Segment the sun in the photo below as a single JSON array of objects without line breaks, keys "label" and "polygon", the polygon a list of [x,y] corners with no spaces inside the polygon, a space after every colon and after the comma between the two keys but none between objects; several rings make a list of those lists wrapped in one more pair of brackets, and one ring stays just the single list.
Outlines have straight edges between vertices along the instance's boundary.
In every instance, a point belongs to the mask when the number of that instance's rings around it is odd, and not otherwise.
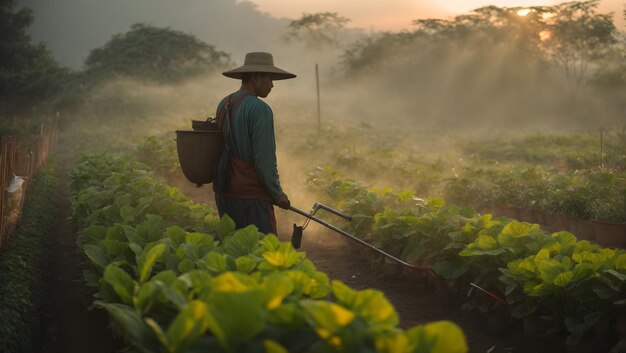
[{"label": "sun", "polygon": [[531,9],[522,9],[518,11],[517,10],[517,15],[523,17],[528,15],[531,11]]}]

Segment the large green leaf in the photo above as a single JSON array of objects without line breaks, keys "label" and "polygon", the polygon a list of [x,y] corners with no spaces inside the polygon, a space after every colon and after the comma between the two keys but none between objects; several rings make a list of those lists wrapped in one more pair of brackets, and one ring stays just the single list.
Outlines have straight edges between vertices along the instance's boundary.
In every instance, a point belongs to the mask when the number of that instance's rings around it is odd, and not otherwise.
[{"label": "large green leaf", "polygon": [[267,261],[259,266],[262,268],[277,269],[289,269],[304,258],[304,254],[298,252],[294,249],[290,243],[281,243],[279,249],[275,251],[266,251],[262,253],[262,257]]},{"label": "large green leaf", "polygon": [[244,256],[237,258],[235,261],[237,271],[248,274],[255,270],[259,262],[260,261],[255,258],[251,256]]},{"label": "large green leaf", "polygon": [[619,271],[623,273],[626,273],[626,252],[622,251],[620,251],[617,255],[614,260],[614,269]]},{"label": "large green leaf", "polygon": [[483,255],[496,256],[507,252],[506,248],[500,247],[497,241],[492,237],[488,235],[480,234],[474,241],[466,246],[459,254],[461,256],[479,256]]},{"label": "large green leaf", "polygon": [[151,282],[161,281],[164,285],[168,286],[172,284],[177,278],[176,274],[172,271],[168,270],[164,271],[160,271],[153,276],[152,275]]},{"label": "large green leaf", "polygon": [[185,241],[186,231],[182,228],[178,226],[172,226],[168,228],[167,228],[165,232],[165,234],[170,241],[170,243],[173,249],[177,248]]},{"label": "large green leaf", "polygon": [[112,264],[107,266],[104,272],[103,279],[106,283],[110,285],[118,296],[122,301],[124,303],[128,305],[133,305],[133,298],[135,290],[136,282],[122,269],[114,264]]},{"label": "large green leaf", "polygon": [[91,262],[104,269],[106,267],[110,264],[111,260],[108,253],[99,246],[90,244],[83,245],[84,252],[91,261]]},{"label": "large green leaf", "polygon": [[309,292],[313,282],[312,277],[302,271],[293,270],[291,271],[287,271],[285,272],[291,280],[294,286],[293,292],[297,297],[301,297],[304,294]]},{"label": "large green leaf", "polygon": [[272,340],[264,340],[263,343],[264,352],[267,353],[289,353],[288,349],[283,346],[277,342]]},{"label": "large green leaf", "polygon": [[605,272],[612,275],[620,281],[622,282],[626,282],[626,274],[618,272],[618,271],[611,269],[610,270],[606,270]]},{"label": "large green leaf", "polygon": [[214,274],[222,273],[227,270],[227,254],[221,254],[214,252],[210,252],[212,253],[207,254],[203,260],[204,266],[205,264],[205,269]]},{"label": "large green leaf", "polygon": [[317,299],[326,297],[330,292],[331,289],[329,283],[329,278],[324,272],[316,271],[310,274],[312,281],[309,282],[309,285],[305,292],[305,294],[312,298]]},{"label": "large green leaf", "polygon": [[268,317],[267,316],[268,323],[279,326],[284,327],[288,327],[292,328],[297,327],[302,327],[306,322],[304,315],[295,302],[286,302],[275,308],[270,310]]},{"label": "large green leaf", "polygon": [[152,282],[147,282],[140,285],[139,286],[135,294],[133,302],[134,306],[141,314],[145,315],[150,311],[154,304],[157,297],[157,293],[159,289],[159,286]]},{"label": "large green leaf", "polygon": [[576,244],[577,240],[576,236],[569,232],[565,231],[562,231],[552,234],[552,238],[558,241],[560,245],[560,253],[565,254],[570,254],[573,250]]},{"label": "large green leaf", "polygon": [[280,242],[276,236],[272,234],[266,236],[258,242],[263,247],[265,251],[277,251],[280,246]]},{"label": "large green leaf", "polygon": [[106,237],[107,232],[108,228],[104,226],[100,225],[91,225],[86,228],[80,233],[80,238],[79,238],[82,243],[96,243],[100,241]]},{"label": "large green leaf", "polygon": [[230,234],[234,232],[236,228],[235,222],[226,214],[220,218],[218,218],[211,216],[207,216],[204,221],[214,228],[220,240],[222,241],[227,238]]},{"label": "large green leaf", "polygon": [[581,251],[575,251],[572,255],[572,259],[578,263],[588,263],[592,264],[597,265],[597,268],[609,266],[609,261],[613,258],[615,254],[615,250],[607,248],[600,248],[602,249],[597,249]]},{"label": "large green leaf", "polygon": [[151,353],[161,351],[155,336],[151,330],[144,322],[138,312],[125,305],[97,301],[93,303],[97,307],[104,308],[108,312],[123,336],[137,351],[144,353]]},{"label": "large green leaf", "polygon": [[512,247],[516,247],[520,245],[520,240],[524,240],[524,238],[528,238],[534,233],[540,232],[540,227],[536,224],[530,224],[525,222],[521,222],[513,220],[506,225],[498,236],[498,242],[503,246]]},{"label": "large green leaf", "polygon": [[122,219],[125,223],[132,223],[135,218],[137,214],[137,210],[129,205],[125,205],[120,208],[120,215]]},{"label": "large green leaf", "polygon": [[166,336],[169,343],[169,352],[174,353],[183,352],[187,347],[191,345],[200,337],[201,337],[208,328],[208,322],[207,317],[209,314],[206,304],[198,300],[193,300],[186,305],[178,314],[167,330]]},{"label": "large green leaf", "polygon": [[572,281],[578,282],[590,278],[595,277],[597,273],[597,268],[594,264],[588,263],[580,263],[575,265],[572,272],[573,276]]},{"label": "large green leaf", "polygon": [[230,348],[236,347],[239,343],[247,341],[259,334],[265,328],[265,322],[263,318],[267,315],[267,310],[263,307],[262,299],[264,296],[260,288],[248,288],[244,290],[234,291],[225,291],[215,292],[209,303],[209,312],[214,320],[208,324],[212,332],[222,332],[226,346]]},{"label": "large green leaf", "polygon": [[569,317],[565,318],[565,325],[567,329],[571,334],[567,339],[566,343],[570,345],[575,345],[578,341],[587,331],[598,323],[603,314],[602,312],[592,312],[581,318],[573,318]]},{"label": "large green leaf", "polygon": [[339,281],[332,281],[333,293],[337,299],[338,303],[353,311],[358,316],[366,322],[368,327],[368,331],[375,333],[379,333],[393,330],[398,325],[399,321],[398,315],[393,307],[380,291],[369,289],[358,291],[353,290],[343,283]]},{"label": "large green leaf", "polygon": [[191,287],[197,298],[204,299],[202,298],[207,298],[212,291],[213,287],[213,278],[208,272],[201,270],[196,270],[185,273],[178,278],[180,279],[185,279],[189,282],[189,286]]},{"label": "large green leaf", "polygon": [[142,246],[137,243],[133,242],[130,242],[129,244],[129,248],[132,250],[135,255],[136,258],[138,258],[143,255],[143,250]]},{"label": "large green leaf", "polygon": [[448,281],[454,282],[461,276],[468,272],[470,267],[470,263],[466,261],[460,263],[447,260],[443,260],[441,261],[437,261],[433,266],[434,271]]},{"label": "large green leaf", "polygon": [[[561,262],[553,259],[549,259],[541,261],[536,261],[538,272],[541,280],[550,285],[555,283],[555,278],[564,272],[570,270],[563,266]],[[573,275],[568,279],[572,279]]]},{"label": "large green leaf", "polygon": [[306,300],[302,300],[300,303],[306,313],[318,327],[326,329],[332,333],[335,333],[339,331],[350,324],[356,317],[355,313],[348,309],[338,304],[326,301]]},{"label": "large green leaf", "polygon": [[180,274],[186,273],[195,269],[195,263],[191,260],[189,258],[185,258],[178,263],[178,267],[177,268]]},{"label": "large green leaf", "polygon": [[126,242],[128,242],[127,234],[126,236],[127,231],[123,224],[117,224],[113,226],[108,228],[106,234],[106,239],[111,240],[128,243]]},{"label": "large green leaf", "polygon": [[572,281],[573,277],[573,273],[570,271],[560,272],[553,280],[554,285],[555,285],[559,287],[566,287]]},{"label": "large green leaf", "polygon": [[284,298],[285,298],[293,292],[295,287],[291,279],[286,273],[280,272],[274,272],[263,278],[263,285],[265,289],[266,299],[266,305],[269,310],[275,309],[281,305]]},{"label": "large green leaf", "polygon": [[445,205],[445,201],[443,198],[437,197],[433,197],[435,198],[429,198],[427,201],[428,206],[435,208],[443,208]]},{"label": "large green leaf", "polygon": [[449,321],[440,321],[423,325],[424,334],[423,339],[427,342],[434,339],[434,346],[430,352],[433,353],[463,353],[468,352],[468,349],[465,337],[463,331],[455,324]]},{"label": "large green leaf", "polygon": [[[376,352],[383,353],[412,353],[416,351],[416,345],[415,341],[419,340],[419,338],[412,339],[404,332],[395,332],[390,334],[380,335],[376,335],[374,338],[374,345]],[[429,352],[431,350],[423,350]]]},{"label": "large green leaf", "polygon": [[165,285],[162,281],[156,281],[152,282],[158,287],[162,297],[168,301],[172,304],[177,308],[182,309],[187,303],[187,299],[186,295],[187,293],[178,288],[182,286],[179,280],[177,279],[169,285]]},{"label": "large green leaf", "polygon": [[159,243],[149,249],[148,252],[142,255],[138,264],[139,271],[140,277],[140,283],[144,282],[148,279],[153,266],[156,262],[166,250],[166,245],[162,243]]},{"label": "large green leaf", "polygon": [[185,259],[186,260],[196,261],[199,260],[202,256],[200,250],[195,244],[185,243],[180,245],[178,249],[176,251],[177,257],[178,255],[181,260]]},{"label": "large green leaf", "polygon": [[127,250],[129,249],[128,242],[124,241],[105,239],[100,242],[106,249],[110,257],[114,259],[122,258]]},{"label": "large green leaf", "polygon": [[255,249],[260,246],[258,243],[262,236],[263,236],[253,224],[247,227],[238,230],[229,237],[224,240],[224,248],[227,254],[235,258],[248,255],[253,254]]},{"label": "large green leaf", "polygon": [[201,258],[211,251],[214,251],[216,247],[215,239],[211,235],[203,233],[194,232],[192,233],[187,233],[185,239],[186,243],[191,244],[197,247],[198,254],[198,258]]}]

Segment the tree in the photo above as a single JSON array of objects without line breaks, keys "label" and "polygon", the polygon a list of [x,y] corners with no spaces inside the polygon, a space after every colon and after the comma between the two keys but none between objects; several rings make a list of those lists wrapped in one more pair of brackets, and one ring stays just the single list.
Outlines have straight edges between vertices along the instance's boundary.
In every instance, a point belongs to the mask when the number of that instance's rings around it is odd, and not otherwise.
[{"label": "tree", "polygon": [[230,64],[230,56],[224,52],[216,50],[213,46],[198,40],[195,36],[166,28],[159,28],[139,23],[131,26],[131,30],[123,34],[114,35],[104,46],[92,50],[85,61],[85,72],[88,77],[97,81],[116,76],[137,78],[145,80],[164,83],[171,82],[177,82],[190,77],[210,72]]},{"label": "tree", "polygon": [[317,49],[325,47],[336,47],[340,45],[339,38],[339,33],[350,20],[335,13],[327,12],[310,14],[304,13],[300,19],[291,21],[288,27],[288,33],[283,37],[285,41],[304,41],[310,46]]},{"label": "tree", "polygon": [[546,37],[541,44],[543,51],[558,65],[563,69],[567,80],[571,87],[578,89],[584,84],[591,63],[600,60],[609,55],[612,50],[612,46],[616,41],[617,30],[612,21],[611,14],[601,14],[597,13],[598,0],[564,3],[546,9],[546,15],[544,20]]},{"label": "tree", "polygon": [[30,36],[26,33],[27,28],[33,23],[34,17],[31,10],[27,8],[16,9],[16,0],[0,0],[0,117],[20,115],[30,115],[33,111],[34,107],[43,105],[59,91],[61,78],[67,75],[70,71],[60,68],[50,53],[43,44],[36,45],[32,44]]}]

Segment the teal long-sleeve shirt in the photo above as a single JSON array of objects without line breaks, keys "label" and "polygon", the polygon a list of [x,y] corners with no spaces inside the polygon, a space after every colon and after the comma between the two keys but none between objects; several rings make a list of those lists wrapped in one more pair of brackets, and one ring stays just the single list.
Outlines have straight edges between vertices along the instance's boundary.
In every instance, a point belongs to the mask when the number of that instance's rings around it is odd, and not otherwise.
[{"label": "teal long-sleeve shirt", "polygon": [[[273,200],[277,200],[283,193],[280,183],[277,167],[275,137],[273,119],[273,113],[269,105],[257,97],[248,95],[239,102],[233,111],[231,128],[232,134],[231,152],[238,158],[255,165],[258,179],[260,183]],[[239,91],[233,94],[231,100],[236,100],[246,93]],[[226,97],[218,104],[217,113],[221,110],[228,98]]]}]

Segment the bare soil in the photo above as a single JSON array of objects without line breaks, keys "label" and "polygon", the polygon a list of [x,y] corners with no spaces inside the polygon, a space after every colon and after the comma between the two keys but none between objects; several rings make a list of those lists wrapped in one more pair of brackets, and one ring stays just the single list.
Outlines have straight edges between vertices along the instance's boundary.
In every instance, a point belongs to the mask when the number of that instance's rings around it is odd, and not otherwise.
[{"label": "bare soil", "polygon": [[82,262],[84,257],[76,243],[77,229],[67,219],[71,213],[68,185],[68,171],[73,165],[73,153],[65,149],[63,145],[59,145],[59,187],[56,204],[59,211],[59,215],[55,223],[50,225],[53,237],[53,257],[49,273],[51,286],[48,298],[46,318],[46,324],[47,330],[42,351],[46,353],[108,353],[119,351],[123,346],[120,338],[114,339],[107,315],[103,310],[90,310],[89,307],[93,300],[90,289],[85,286],[82,275]]}]

